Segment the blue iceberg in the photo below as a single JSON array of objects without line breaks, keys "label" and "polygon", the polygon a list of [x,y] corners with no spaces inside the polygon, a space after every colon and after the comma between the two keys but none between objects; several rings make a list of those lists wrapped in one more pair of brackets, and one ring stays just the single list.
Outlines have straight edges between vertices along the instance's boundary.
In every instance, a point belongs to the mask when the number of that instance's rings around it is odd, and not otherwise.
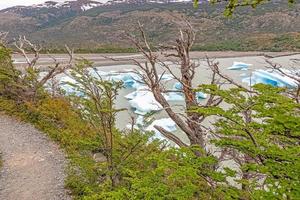
[{"label": "blue iceberg", "polygon": [[248,83],[250,85],[254,85],[260,83],[271,85],[276,87],[280,87],[293,88],[297,87],[297,85],[296,81],[291,78],[279,73],[280,72],[270,71],[261,70],[257,70],[253,72],[251,77],[249,77],[242,79],[242,82]]},{"label": "blue iceberg", "polygon": [[[169,98],[166,99],[172,101],[183,101],[184,99],[184,97],[182,93],[176,92],[172,92],[169,94]],[[206,94],[202,92],[196,92],[197,101],[198,100],[205,99],[207,98],[207,94]],[[173,85],[173,89],[177,90],[181,90],[183,89],[183,85],[179,82],[177,82]]]},{"label": "blue iceberg", "polygon": [[207,98],[207,94],[206,94],[202,92],[196,92],[196,95],[198,100],[205,99]]},{"label": "blue iceberg", "polygon": [[174,89],[178,90],[182,90],[183,89],[183,85],[179,82],[176,82],[173,87]]},{"label": "blue iceberg", "polygon": [[229,70],[247,70],[249,66],[252,66],[252,64],[249,64],[241,62],[234,62],[232,66],[227,68]]},{"label": "blue iceberg", "polygon": [[123,81],[123,84],[125,88],[133,88],[136,82],[136,81],[130,79],[128,80]]},{"label": "blue iceberg", "polygon": [[123,86],[126,88],[136,88],[140,86],[141,84],[141,77],[137,74],[136,73],[131,71],[125,72],[120,72],[114,71],[106,72],[98,70],[96,71],[92,71],[91,74],[92,75],[97,78],[98,77],[100,76],[103,80],[105,80],[117,82],[123,82]]}]

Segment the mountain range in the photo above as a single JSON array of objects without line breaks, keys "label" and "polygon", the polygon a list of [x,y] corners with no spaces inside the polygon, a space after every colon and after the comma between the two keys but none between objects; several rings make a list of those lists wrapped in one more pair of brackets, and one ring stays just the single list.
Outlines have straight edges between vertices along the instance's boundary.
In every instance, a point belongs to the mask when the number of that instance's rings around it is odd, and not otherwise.
[{"label": "mountain range", "polygon": [[91,0],[76,0],[62,2],[48,1],[43,4],[28,6],[17,6],[5,9],[0,11],[0,31],[9,31],[9,41],[11,42],[20,35],[25,35],[30,39],[52,49],[61,49],[65,43],[81,51],[109,50],[113,51],[132,47],[122,36],[124,31],[135,34],[138,20],[142,23],[149,37],[154,44],[173,40],[182,24],[183,19],[189,20],[197,33],[197,38],[195,49],[200,50],[265,50],[280,51],[287,50],[296,51],[300,50],[300,1],[298,0],[292,5],[280,0],[271,1],[259,6],[255,9],[249,8],[238,8],[232,17],[224,17],[223,12],[226,4],[222,3],[213,5],[206,1],[202,1],[198,8],[193,8],[193,2],[189,0],[106,0],[101,1]]}]

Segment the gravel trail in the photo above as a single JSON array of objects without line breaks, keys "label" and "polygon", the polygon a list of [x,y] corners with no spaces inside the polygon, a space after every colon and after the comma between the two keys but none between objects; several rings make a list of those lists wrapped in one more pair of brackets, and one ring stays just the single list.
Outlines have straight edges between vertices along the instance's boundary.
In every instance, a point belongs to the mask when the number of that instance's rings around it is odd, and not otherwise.
[{"label": "gravel trail", "polygon": [[3,165],[0,171],[0,200],[67,200],[71,199],[64,187],[64,181],[65,177],[64,170],[66,164],[66,160],[63,153],[56,144],[52,142],[44,135],[30,125],[22,122],[17,121],[6,116],[0,115],[0,152],[2,152]]}]

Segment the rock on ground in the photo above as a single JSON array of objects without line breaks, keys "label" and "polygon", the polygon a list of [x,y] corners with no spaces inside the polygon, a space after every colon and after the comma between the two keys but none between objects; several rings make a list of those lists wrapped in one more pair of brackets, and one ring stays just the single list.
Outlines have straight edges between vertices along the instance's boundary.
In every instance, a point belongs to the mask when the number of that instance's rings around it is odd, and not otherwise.
[{"label": "rock on ground", "polygon": [[30,125],[17,121],[6,116],[0,115],[0,150],[2,153],[3,165],[0,172],[0,200],[67,200],[71,199],[64,187],[64,182],[65,176],[64,171],[66,163],[66,160],[63,153],[56,144],[52,142],[43,134]]}]

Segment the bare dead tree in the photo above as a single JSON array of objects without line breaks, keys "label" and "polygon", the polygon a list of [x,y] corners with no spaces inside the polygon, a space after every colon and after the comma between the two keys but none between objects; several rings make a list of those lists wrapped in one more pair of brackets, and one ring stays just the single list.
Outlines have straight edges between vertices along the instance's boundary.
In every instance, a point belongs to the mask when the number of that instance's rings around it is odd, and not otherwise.
[{"label": "bare dead tree", "polygon": [[69,57],[69,59],[67,63],[63,64],[57,61],[57,59],[49,54],[47,55],[53,59],[54,65],[55,66],[49,66],[49,70],[50,69],[46,75],[39,81],[40,86],[42,86],[49,80],[55,77],[60,74],[64,73],[64,72],[72,67],[72,63],[74,58],[74,52],[73,48],[72,51],[66,44],[65,46],[66,50]]},{"label": "bare dead tree", "polygon": [[[32,43],[24,36],[19,36],[18,40],[16,40],[14,44],[15,46],[25,59],[27,63],[27,67],[30,68],[34,67],[40,56],[40,51],[43,49],[40,46]],[[32,59],[29,58],[27,54],[25,49],[26,47],[30,49],[34,54],[34,58]]]},{"label": "bare dead tree", "polygon": [[238,88],[242,89],[247,92],[252,93],[256,93],[256,92],[251,90],[251,87],[250,89],[245,87],[242,85],[238,83],[234,80],[225,74],[220,71],[219,64],[220,63],[216,62],[211,61],[207,56],[206,61],[207,59],[207,63],[210,69],[213,73],[216,76],[220,77],[220,79],[224,80],[223,84],[229,84]]},{"label": "bare dead tree", "polygon": [[[40,88],[44,87],[46,83],[50,81],[58,75],[63,73],[72,67],[74,56],[74,50],[69,48],[68,46],[65,46],[69,57],[68,61],[65,63],[58,62],[56,58],[55,58],[49,54],[48,55],[53,61],[53,63],[46,67],[45,71],[45,75],[40,79],[36,78],[26,90],[24,91],[26,99],[31,98],[35,99],[37,92]],[[24,36],[20,36],[15,42],[14,44],[19,53],[23,56],[25,60],[27,65],[25,68],[25,72],[22,76],[24,80],[33,74],[34,72],[37,76],[41,71],[41,67],[37,63],[40,58],[40,53],[43,48],[39,45],[33,43]],[[31,59],[27,51],[28,50],[33,53],[33,57]]]},{"label": "bare dead tree", "polygon": [[[205,115],[200,113],[191,112],[189,111],[198,106],[218,106],[223,100],[218,97],[211,95],[206,103],[202,105],[197,101],[197,96],[192,84],[198,65],[190,59],[190,52],[195,40],[195,32],[190,24],[186,21],[186,27],[179,30],[179,36],[173,45],[160,45],[161,54],[165,60],[170,59],[174,60],[172,63],[174,67],[174,63],[179,66],[180,72],[179,76],[174,73],[172,66],[167,64],[160,57],[155,48],[152,49],[142,25],[139,22],[138,27],[140,38],[138,38],[129,34],[126,34],[126,38],[142,53],[147,61],[146,63],[142,63],[134,59],[131,59],[139,68],[143,73],[141,76],[145,84],[149,87],[155,98],[162,106],[169,116],[188,137],[190,141],[191,145],[200,145],[204,150],[206,145],[205,138],[206,130],[201,123],[205,120]],[[185,116],[175,112],[172,107],[166,99],[163,94],[169,92],[161,82],[163,74],[159,75],[158,70],[159,65],[163,67],[168,72],[173,75],[175,79],[179,81],[183,86],[182,92],[185,98],[186,111]],[[165,137],[171,140],[180,146],[186,146],[180,139],[170,132],[166,131],[161,127],[156,127]],[[213,72],[211,83],[216,83],[217,81],[216,73]]]}]

